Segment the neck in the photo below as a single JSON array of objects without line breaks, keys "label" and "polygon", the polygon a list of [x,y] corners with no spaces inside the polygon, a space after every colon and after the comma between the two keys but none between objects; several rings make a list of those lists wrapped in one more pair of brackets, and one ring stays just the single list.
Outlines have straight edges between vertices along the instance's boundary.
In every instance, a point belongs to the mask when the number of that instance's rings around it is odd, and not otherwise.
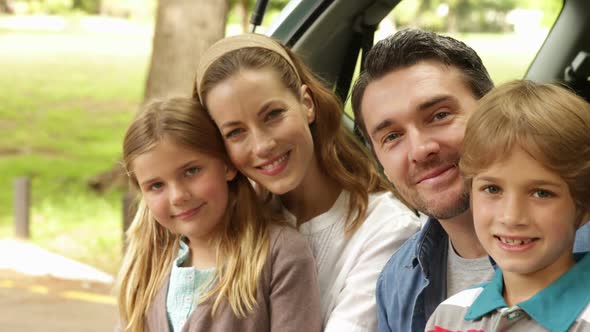
[{"label": "neck", "polygon": [[439,220],[442,227],[448,235],[454,249],[458,255],[464,258],[469,259],[479,258],[487,255],[487,254],[476,236],[471,210],[469,208],[468,210],[459,215],[449,219]]},{"label": "neck", "polygon": [[506,302],[510,307],[529,299],[542,290],[547,287],[564,274],[576,263],[570,250],[557,261],[550,265],[542,269],[530,273],[524,274],[516,272],[503,271],[504,288],[503,295]]},{"label": "neck", "polygon": [[296,217],[298,224],[302,224],[319,215],[327,211],[331,208],[338,197],[342,189],[336,182],[321,172],[315,156],[306,175],[298,187],[280,197],[282,203],[285,208]]},{"label": "neck", "polygon": [[187,267],[194,267],[198,269],[206,269],[211,268],[216,266],[216,254],[215,249],[212,244],[208,239],[203,239],[187,237],[188,241],[188,245],[190,249],[189,258],[185,261],[184,266]]}]

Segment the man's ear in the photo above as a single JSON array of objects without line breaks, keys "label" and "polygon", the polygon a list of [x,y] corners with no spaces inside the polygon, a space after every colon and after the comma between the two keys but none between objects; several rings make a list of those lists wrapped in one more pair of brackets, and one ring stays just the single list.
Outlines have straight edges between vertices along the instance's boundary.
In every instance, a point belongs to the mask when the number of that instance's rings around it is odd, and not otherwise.
[{"label": "man's ear", "polygon": [[305,113],[307,118],[308,124],[312,124],[315,120],[315,106],[311,90],[307,85],[303,84],[300,89],[301,103],[305,109]]}]

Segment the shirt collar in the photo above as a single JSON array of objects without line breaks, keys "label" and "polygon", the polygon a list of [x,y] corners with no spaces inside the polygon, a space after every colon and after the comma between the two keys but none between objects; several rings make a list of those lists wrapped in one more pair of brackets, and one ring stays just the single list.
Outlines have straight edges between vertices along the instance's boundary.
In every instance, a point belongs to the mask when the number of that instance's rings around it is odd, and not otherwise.
[{"label": "shirt collar", "polygon": [[[576,254],[574,257],[577,263],[563,275],[547,287],[536,294],[528,300],[519,303],[518,307],[522,309],[538,323],[548,330],[553,331],[566,331],[573,323],[590,302],[590,265],[590,255],[582,254]],[[502,295],[503,289],[502,271],[498,269],[493,279],[483,287],[483,291],[474,302],[465,316],[465,320],[475,320],[499,308],[508,307]]]},{"label": "shirt collar", "polygon": [[431,267],[430,261],[426,262],[426,258],[434,259],[433,253],[438,250],[440,246],[446,246],[448,241],[447,235],[437,219],[429,217],[426,223],[420,232],[417,239],[415,251],[412,262],[412,265],[420,264],[420,266],[426,275],[430,275],[429,270]]}]

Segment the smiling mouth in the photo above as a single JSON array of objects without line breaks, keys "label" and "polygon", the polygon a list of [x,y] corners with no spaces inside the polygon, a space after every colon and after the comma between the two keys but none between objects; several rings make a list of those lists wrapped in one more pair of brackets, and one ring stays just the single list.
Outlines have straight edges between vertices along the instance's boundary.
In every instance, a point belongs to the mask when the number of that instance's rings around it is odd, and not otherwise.
[{"label": "smiling mouth", "polygon": [[416,184],[420,184],[429,180],[433,180],[442,175],[446,174],[447,172],[455,167],[456,166],[452,165],[447,167],[437,169],[437,170],[419,178],[416,182]]},{"label": "smiling mouth", "polygon": [[198,213],[200,211],[201,207],[205,205],[204,203],[197,207],[184,211],[178,214],[173,215],[173,219],[174,218],[182,220],[186,220],[192,217]]},{"label": "smiling mouth", "polygon": [[288,151],[288,152],[282,155],[271,162],[268,163],[257,167],[259,169],[264,173],[268,174],[272,174],[277,173],[284,168],[285,165],[287,160],[288,160],[290,155],[290,151]]}]

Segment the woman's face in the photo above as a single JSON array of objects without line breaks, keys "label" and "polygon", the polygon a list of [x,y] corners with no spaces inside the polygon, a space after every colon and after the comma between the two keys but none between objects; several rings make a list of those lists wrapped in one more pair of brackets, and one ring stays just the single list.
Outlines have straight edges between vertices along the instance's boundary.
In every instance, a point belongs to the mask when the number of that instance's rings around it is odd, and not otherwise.
[{"label": "woman's face", "polygon": [[301,184],[314,157],[314,147],[309,125],[314,121],[315,113],[313,101],[307,87],[303,85],[296,95],[285,86],[278,75],[273,69],[242,70],[212,88],[206,97],[205,103],[211,115],[221,132],[231,159],[235,166],[248,177],[275,194],[280,195],[290,192]]}]

